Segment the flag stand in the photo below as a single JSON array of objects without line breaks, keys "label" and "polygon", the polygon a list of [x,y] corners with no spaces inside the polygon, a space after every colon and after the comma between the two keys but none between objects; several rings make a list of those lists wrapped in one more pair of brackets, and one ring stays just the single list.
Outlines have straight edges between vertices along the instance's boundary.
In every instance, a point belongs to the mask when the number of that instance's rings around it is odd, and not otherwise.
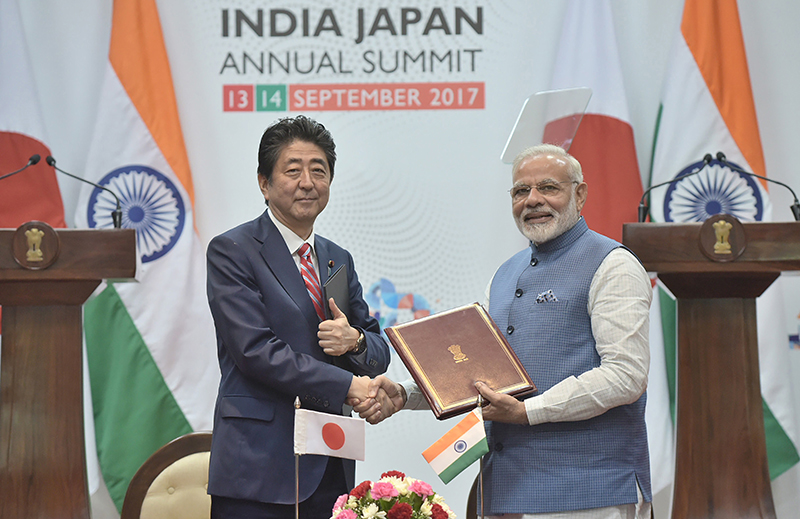
[{"label": "flag stand", "polygon": [[[479,483],[480,505],[480,518],[484,519],[484,503],[483,480],[483,456],[481,456],[479,460]],[[478,403],[478,407],[482,410],[484,403],[483,399],[481,394],[479,392],[477,403]],[[481,410],[481,421],[482,419],[482,412]]]},{"label": "flag stand", "polygon": [[[299,519],[299,460],[300,454],[295,453],[295,497],[296,495],[295,504],[295,518]],[[300,408],[300,402],[299,397],[296,397],[294,405],[296,410]]]}]

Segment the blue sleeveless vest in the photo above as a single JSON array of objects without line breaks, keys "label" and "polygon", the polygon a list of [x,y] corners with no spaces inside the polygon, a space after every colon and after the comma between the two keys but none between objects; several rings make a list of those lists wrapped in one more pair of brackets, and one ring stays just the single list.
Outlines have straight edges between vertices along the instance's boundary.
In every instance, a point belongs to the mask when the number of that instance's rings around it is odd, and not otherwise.
[{"label": "blue sleeveless vest", "polygon": [[[616,407],[599,416],[584,421],[549,423],[533,426],[485,422],[490,450],[486,457],[484,489],[487,514],[514,513],[544,513],[637,503],[637,478],[646,501],[651,501],[649,457],[644,416],[646,394],[632,404]],[[600,365],[587,309],[589,289],[595,272],[607,255],[622,244],[589,230],[582,217],[573,228],[549,242],[523,250],[502,265],[495,275],[490,292],[490,313],[541,393],[567,377],[578,375]]]}]

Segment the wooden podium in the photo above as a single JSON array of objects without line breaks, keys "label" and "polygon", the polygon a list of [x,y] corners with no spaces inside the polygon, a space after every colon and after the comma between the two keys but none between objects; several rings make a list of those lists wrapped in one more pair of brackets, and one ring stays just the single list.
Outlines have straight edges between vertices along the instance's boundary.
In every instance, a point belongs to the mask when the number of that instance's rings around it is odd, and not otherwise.
[{"label": "wooden podium", "polygon": [[133,278],[136,269],[135,230],[54,230],[42,222],[28,222],[16,230],[0,230],[0,304],[2,308],[2,358],[0,368],[0,517],[7,519],[26,518],[90,518],[90,509],[86,471],[82,387],[82,305],[103,279]]},{"label": "wooden podium", "polygon": [[800,223],[741,223],[729,215],[716,215],[704,223],[671,224],[645,223],[623,225],[623,243],[636,253],[648,271],[655,272],[676,297],[678,306],[677,413],[676,463],[672,510],[672,518],[775,518],[775,513],[768,470],[760,386],[755,301],[783,271],[800,270]]}]

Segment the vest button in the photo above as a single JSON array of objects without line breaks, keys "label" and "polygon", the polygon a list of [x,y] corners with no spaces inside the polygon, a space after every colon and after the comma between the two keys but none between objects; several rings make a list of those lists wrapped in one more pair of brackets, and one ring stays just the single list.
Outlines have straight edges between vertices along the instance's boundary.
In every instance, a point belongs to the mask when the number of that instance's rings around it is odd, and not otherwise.
[{"label": "vest button", "polygon": [[535,266],[537,265],[539,261],[538,258],[532,258],[530,264],[531,266]]},{"label": "vest button", "polygon": [[514,329],[514,327],[510,325],[507,328],[507,332],[509,335],[513,333]]},{"label": "vest button", "polygon": [[503,450],[503,444],[498,442],[498,443],[495,444],[495,451],[499,452]]},{"label": "vest button", "polygon": [[523,294],[523,290],[519,288],[515,291],[515,296],[517,297],[521,297]]}]

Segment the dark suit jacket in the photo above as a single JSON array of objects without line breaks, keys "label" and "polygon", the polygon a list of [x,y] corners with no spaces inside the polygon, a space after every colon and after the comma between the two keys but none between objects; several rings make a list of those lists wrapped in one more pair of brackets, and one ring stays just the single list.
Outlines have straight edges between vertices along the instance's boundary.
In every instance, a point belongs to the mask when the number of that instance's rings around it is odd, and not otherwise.
[{"label": "dark suit jacket", "polygon": [[[346,264],[349,283],[351,325],[364,331],[367,345],[366,353],[333,357],[326,355],[319,346],[317,335],[319,320],[298,269],[279,231],[265,212],[259,218],[241,225],[213,239],[208,248],[208,297],[216,328],[221,379],[215,411],[208,490],[213,495],[292,505],[295,500],[293,443],[294,399],[299,396],[303,408],[340,415],[353,374],[375,376],[386,371],[390,360],[389,347],[380,335],[379,323],[370,316],[350,253],[323,237],[315,236],[315,247],[319,262],[321,282],[326,282],[328,260],[333,260],[336,266]],[[304,500],[316,490],[323,475],[328,457],[304,454],[300,460],[300,501]],[[348,489],[354,486],[354,462],[345,462]]]}]

